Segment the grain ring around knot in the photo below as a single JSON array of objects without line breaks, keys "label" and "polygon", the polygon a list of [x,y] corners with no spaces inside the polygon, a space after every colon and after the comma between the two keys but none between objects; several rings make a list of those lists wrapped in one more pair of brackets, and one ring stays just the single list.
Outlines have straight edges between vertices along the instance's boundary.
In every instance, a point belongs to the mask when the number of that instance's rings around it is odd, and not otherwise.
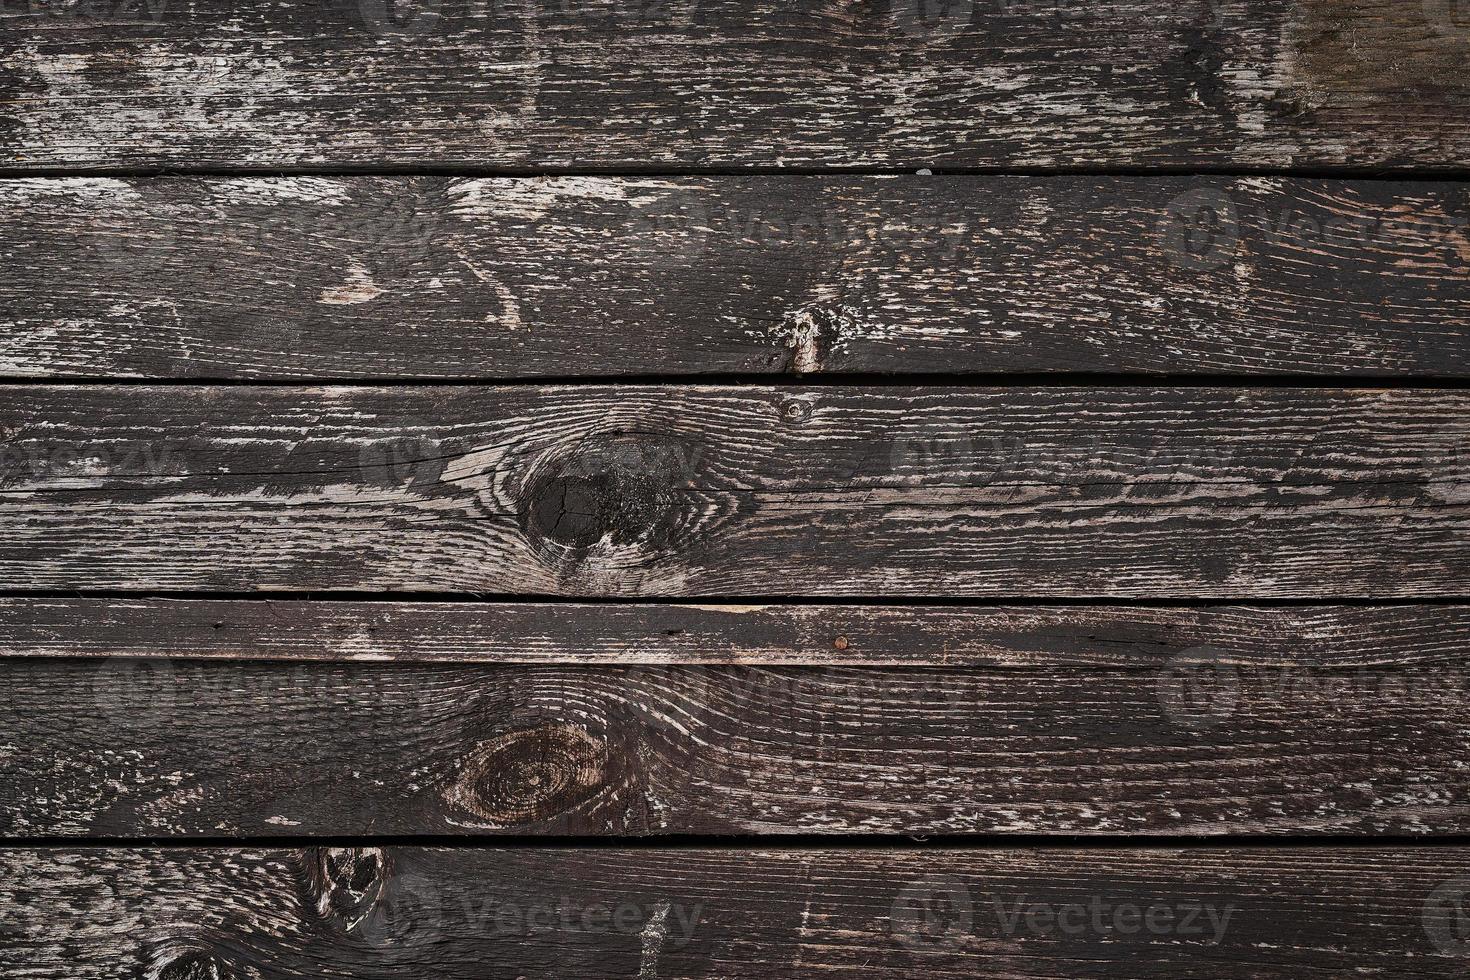
[{"label": "grain ring around knot", "polygon": [[607,746],[578,727],[563,725],[544,725],[505,734],[481,744],[470,754],[446,796],[451,805],[458,806],[495,826],[515,826],[540,822],[571,812],[595,798],[608,781],[609,758]]}]

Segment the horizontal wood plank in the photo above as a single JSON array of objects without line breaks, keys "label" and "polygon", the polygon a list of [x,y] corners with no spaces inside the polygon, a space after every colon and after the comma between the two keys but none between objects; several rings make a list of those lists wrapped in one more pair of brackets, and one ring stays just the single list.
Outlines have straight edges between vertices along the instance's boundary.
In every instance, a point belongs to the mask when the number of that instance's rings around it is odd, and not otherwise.
[{"label": "horizontal wood plank", "polygon": [[1222,665],[1325,668],[1463,666],[1470,643],[1470,605],[1262,607],[1042,606],[983,607],[792,604],[765,605],[394,602],[360,601],[0,598],[0,658],[49,657],[528,664],[590,664],[1047,668],[1117,667],[1155,670],[1173,665],[1181,655],[1207,648]]},{"label": "horizontal wood plank", "polygon": [[442,980],[660,978],[976,978],[1300,978],[1304,976],[1463,977],[1467,944],[1462,933],[1467,849],[975,850],[534,850],[337,847],[312,849],[10,850],[0,852],[1,967],[16,980],[111,980],[115,977],[317,979],[327,971],[360,978],[431,976]]},{"label": "horizontal wood plank", "polygon": [[0,282],[0,374],[12,376],[272,379],[431,378],[443,379],[874,372],[1164,372],[1199,375],[1300,374],[1418,377],[1470,375],[1470,189],[1459,183],[1160,178],[631,178],[475,179],[365,178],[0,180],[0,250],[8,271]]},{"label": "horizontal wood plank", "polygon": [[1185,651],[1157,670],[1033,670],[616,666],[446,666],[107,659],[14,659],[0,662],[7,697],[0,707],[0,834],[33,837],[471,835],[1086,833],[1097,834],[1463,834],[1470,830],[1470,668],[1443,665],[1338,671],[1227,666],[1206,650]]},{"label": "horizontal wood plank", "polygon": [[1251,2],[1120,0],[1108,4],[846,3],[729,0],[499,4],[459,0],[399,6],[368,0],[242,6],[227,0],[195,0],[187,4],[20,5],[3,19],[0,71],[9,94],[0,118],[0,160],[10,168],[460,166],[603,168],[1114,166],[1464,167],[1470,158],[1470,98],[1464,13],[1452,0],[1258,0]]},{"label": "horizontal wood plank", "polygon": [[694,596],[1407,597],[1463,594],[1470,546],[1470,392],[1442,390],[778,387],[540,387],[290,388],[17,385],[0,388],[0,589],[401,590],[593,596]]}]

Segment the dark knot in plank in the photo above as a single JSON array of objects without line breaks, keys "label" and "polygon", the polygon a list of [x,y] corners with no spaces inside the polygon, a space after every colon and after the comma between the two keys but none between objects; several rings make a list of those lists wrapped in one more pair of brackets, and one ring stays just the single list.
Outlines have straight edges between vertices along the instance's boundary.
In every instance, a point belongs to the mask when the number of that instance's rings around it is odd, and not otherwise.
[{"label": "dark knot in plank", "polygon": [[480,745],[466,761],[459,778],[447,795],[450,803],[465,808],[496,827],[536,823],[573,811],[598,795],[608,781],[609,757],[606,745],[579,728],[565,725],[545,725],[505,734]]},{"label": "dark knot in plank", "polygon": [[594,433],[580,440],[570,452],[550,461],[528,481],[520,513],[522,528],[537,549],[560,560],[572,555],[579,557],[600,543],[658,553],[676,548],[680,517],[680,490],[691,484],[700,457],[697,448],[669,435],[650,433]]},{"label": "dark knot in plank", "polygon": [[412,948],[436,941],[443,924],[444,909],[436,882],[396,863],[389,851],[374,847],[329,847],[310,850],[305,853],[306,871],[310,889],[309,903],[322,921],[374,951],[374,957],[413,956]]},{"label": "dark knot in plank", "polygon": [[308,853],[308,877],[311,883],[314,907],[320,917],[339,922],[348,928],[363,918],[380,898],[390,872],[386,852],[374,847],[330,847],[316,849]]},{"label": "dark knot in plank", "polygon": [[844,353],[850,340],[863,336],[863,317],[855,308],[838,305],[817,305],[785,313],[780,325],[774,332],[787,352],[785,369],[800,374],[820,372],[826,368],[829,355]]}]

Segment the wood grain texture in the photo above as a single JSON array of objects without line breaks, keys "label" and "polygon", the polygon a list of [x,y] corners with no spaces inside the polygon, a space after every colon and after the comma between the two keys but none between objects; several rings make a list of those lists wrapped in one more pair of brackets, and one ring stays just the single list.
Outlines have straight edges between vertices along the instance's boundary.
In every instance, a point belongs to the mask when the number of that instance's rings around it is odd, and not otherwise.
[{"label": "wood grain texture", "polygon": [[1407,597],[1463,594],[1470,543],[1470,393],[1459,391],[1284,389],[984,389],[869,387],[543,387],[289,388],[22,385],[0,389],[0,587],[12,589],[285,590],[412,590],[589,596],[888,595],[1107,597]]},{"label": "wood grain texture", "polygon": [[1184,654],[1207,647],[1221,665],[1325,668],[1463,666],[1470,641],[1470,607],[1457,605],[1266,607],[1034,606],[990,607],[921,606],[475,603],[350,601],[0,598],[0,657],[133,657],[187,660],[374,661],[509,664],[589,664],[1049,668],[1115,667],[1157,670],[1172,665]]},{"label": "wood grain texture", "polygon": [[1461,834],[1470,830],[1470,669],[1443,665],[1335,671],[1228,666],[1205,649],[1184,652],[1156,670],[1034,670],[617,666],[456,666],[103,659],[11,659],[0,664],[8,697],[0,708],[0,834],[30,837],[305,836],[531,834],[535,835],[1060,833],[1125,834]]},{"label": "wood grain texture", "polygon": [[702,978],[976,978],[1300,978],[1304,976],[1463,977],[1465,944],[1446,937],[1470,852],[1462,848],[1103,850],[536,850],[399,848],[91,850],[0,851],[0,920],[9,940],[0,947],[0,966],[15,980],[113,980],[117,977],[315,980],[321,977],[570,980]]},{"label": "wood grain texture", "polygon": [[1156,178],[651,178],[457,179],[423,178],[68,179],[0,181],[0,251],[8,272],[0,283],[0,374],[12,376],[279,379],[420,378],[454,379],[842,372],[1168,372],[1182,374],[1470,376],[1470,191],[1458,183]]},{"label": "wood grain texture", "polygon": [[1273,0],[1160,3],[1134,0],[1078,6],[1056,2],[920,4],[683,0],[654,4],[614,0],[569,4],[434,0],[401,8],[371,0],[244,6],[225,0],[28,9],[5,18],[0,76],[9,95],[0,127],[4,165],[27,168],[208,166],[253,168],[447,165],[581,168],[939,166],[1403,166],[1464,167],[1470,158],[1464,10],[1449,0]]}]

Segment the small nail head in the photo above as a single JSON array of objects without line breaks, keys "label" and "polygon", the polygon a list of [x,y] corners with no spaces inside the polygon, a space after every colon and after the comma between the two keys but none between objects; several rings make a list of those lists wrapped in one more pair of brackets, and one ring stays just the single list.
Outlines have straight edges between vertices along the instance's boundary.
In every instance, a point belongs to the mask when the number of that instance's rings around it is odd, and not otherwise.
[{"label": "small nail head", "polygon": [[804,422],[812,416],[812,406],[807,400],[796,398],[788,398],[780,405],[780,413],[783,419],[788,422]]}]

